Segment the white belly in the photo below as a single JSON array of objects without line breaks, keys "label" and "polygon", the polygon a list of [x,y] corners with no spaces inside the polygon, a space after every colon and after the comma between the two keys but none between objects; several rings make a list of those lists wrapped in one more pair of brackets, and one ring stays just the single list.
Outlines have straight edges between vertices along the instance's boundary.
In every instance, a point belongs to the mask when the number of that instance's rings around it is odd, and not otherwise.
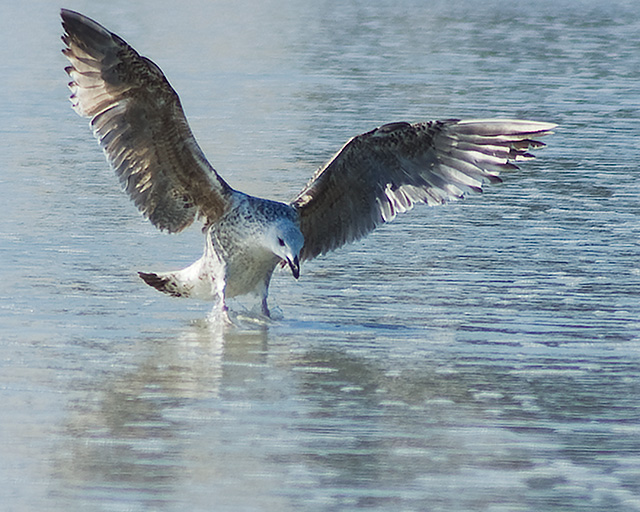
[{"label": "white belly", "polygon": [[249,252],[238,252],[230,259],[225,259],[225,296],[232,297],[249,293],[265,294],[272,274],[279,260],[273,253],[261,250],[256,250]]}]

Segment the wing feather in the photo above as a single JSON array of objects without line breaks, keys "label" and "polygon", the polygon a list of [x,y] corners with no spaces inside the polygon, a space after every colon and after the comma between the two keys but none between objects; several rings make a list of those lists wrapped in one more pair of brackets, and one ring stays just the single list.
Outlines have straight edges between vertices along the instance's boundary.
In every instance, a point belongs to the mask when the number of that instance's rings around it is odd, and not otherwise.
[{"label": "wing feather", "polygon": [[323,167],[316,172],[308,184],[291,203],[299,212],[301,229],[306,240],[301,257],[309,259],[363,237],[380,224],[393,220],[397,214],[410,210],[417,202],[435,205],[463,197],[466,193],[481,191],[483,184],[500,182],[499,172],[518,168],[513,162],[534,157],[526,150],[545,146],[532,138],[550,134],[555,124],[515,120],[446,120],[415,124],[392,123],[353,138]]},{"label": "wing feather", "polygon": [[62,51],[71,64],[66,70],[73,81],[69,83],[73,108],[78,114],[91,118],[90,125],[109,162],[129,195],[141,212],[158,228],[177,233],[190,225],[198,215],[208,222],[213,222],[230,207],[233,191],[209,164],[191,132],[178,97],[157,65],[140,55],[123,40],[97,23],[78,13],[63,9],[61,15],[65,32],[62,38],[67,47]]}]

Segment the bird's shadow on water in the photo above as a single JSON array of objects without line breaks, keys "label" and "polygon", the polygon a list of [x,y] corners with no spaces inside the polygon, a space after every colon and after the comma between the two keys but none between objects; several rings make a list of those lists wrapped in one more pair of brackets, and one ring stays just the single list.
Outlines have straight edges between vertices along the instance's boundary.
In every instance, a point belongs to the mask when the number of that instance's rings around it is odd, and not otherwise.
[{"label": "bird's shadow on water", "polygon": [[183,459],[190,450],[190,437],[202,422],[215,419],[215,410],[224,400],[224,385],[233,386],[234,376],[228,375],[227,366],[242,362],[247,365],[261,365],[267,341],[267,330],[262,328],[230,329],[204,318],[164,335],[144,335],[120,346],[122,352],[108,370],[87,377],[75,385],[52,469],[60,498],[75,502],[86,499],[89,508],[98,501],[110,501],[109,493],[120,494],[114,501],[133,502],[144,508],[166,503],[179,484],[184,470]]},{"label": "bird's shadow on water", "polygon": [[[204,317],[163,335],[143,335],[131,341],[109,371],[75,383],[52,472],[69,497],[86,499],[88,504],[111,493],[146,507],[184,500],[185,475],[196,474],[207,492],[226,491],[250,502],[252,477],[257,491],[287,496],[297,483],[274,483],[265,474],[280,480],[294,468],[304,466],[307,475],[320,475],[310,485],[356,489],[364,482],[390,493],[403,482],[489,468],[496,478],[505,471],[519,471],[520,500],[526,499],[541,472],[548,477],[550,494],[557,484],[569,481],[570,455],[563,453],[559,439],[551,439],[555,421],[564,422],[564,415],[589,413],[570,409],[571,402],[581,403],[581,391],[570,378],[559,378],[555,387],[547,375],[512,371],[523,362],[499,360],[475,349],[447,351],[444,340],[423,338],[419,347],[413,339],[412,350],[395,349],[397,345],[409,344],[417,332],[399,332],[397,327],[343,326],[315,321],[289,320],[269,321],[243,313],[236,315],[236,326],[226,326]],[[555,466],[556,458],[568,458],[564,471]],[[279,509],[295,508],[296,499],[290,498]],[[493,491],[509,496],[508,485]],[[569,409],[555,408],[561,398]],[[539,441],[546,447],[541,451],[535,447]]]}]

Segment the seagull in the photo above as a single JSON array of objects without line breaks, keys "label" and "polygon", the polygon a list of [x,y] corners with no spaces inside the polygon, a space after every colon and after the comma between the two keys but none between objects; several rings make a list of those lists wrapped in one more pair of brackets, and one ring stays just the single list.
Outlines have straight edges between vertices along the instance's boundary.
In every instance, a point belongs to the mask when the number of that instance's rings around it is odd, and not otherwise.
[{"label": "seagull", "polygon": [[535,139],[550,134],[556,125],[552,123],[510,119],[442,120],[414,123],[392,122],[351,138],[327,163],[319,168],[299,194],[289,203],[254,197],[232,188],[210,164],[192,134],[178,96],[159,67],[149,59],[141,55],[117,35],[79,12],[61,9],[63,53],[71,64],[64,69],[70,77],[71,105],[79,115],[90,118],[90,126],[124,189],[143,215],[155,226],[170,233],[179,233],[196,221],[201,222],[205,240],[203,256],[187,268],[172,272],[138,273],[147,284],[172,296],[216,300],[222,311],[227,311],[225,299],[252,293],[259,299],[262,315],[270,317],[267,299],[270,280],[277,266],[288,266],[295,280],[300,276],[300,264],[359,239],[419,203],[438,205],[463,197],[470,192],[481,192],[483,184],[500,182],[499,172],[517,169],[516,162],[533,158],[528,149],[545,146]]}]

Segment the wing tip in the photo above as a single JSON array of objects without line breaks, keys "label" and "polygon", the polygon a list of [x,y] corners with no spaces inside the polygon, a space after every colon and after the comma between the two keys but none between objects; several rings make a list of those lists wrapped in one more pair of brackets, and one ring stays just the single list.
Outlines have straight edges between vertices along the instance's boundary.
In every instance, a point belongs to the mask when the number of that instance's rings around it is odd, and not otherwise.
[{"label": "wing tip", "polygon": [[515,134],[522,135],[529,134],[538,136],[542,136],[552,134],[554,129],[558,127],[558,124],[544,121],[537,121],[521,119],[495,118],[491,119],[467,119],[456,122],[458,130],[462,129],[464,133],[475,134],[477,129],[482,131],[477,135],[504,135]]}]

